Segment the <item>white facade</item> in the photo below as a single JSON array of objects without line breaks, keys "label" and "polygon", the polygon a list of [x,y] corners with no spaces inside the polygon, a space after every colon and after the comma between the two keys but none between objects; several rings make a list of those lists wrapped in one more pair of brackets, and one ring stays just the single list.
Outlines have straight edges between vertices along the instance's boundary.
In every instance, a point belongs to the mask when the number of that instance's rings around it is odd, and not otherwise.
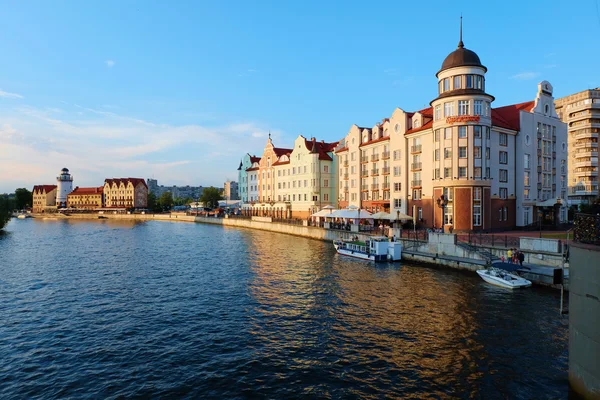
[{"label": "white facade", "polygon": [[73,191],[73,178],[70,174],[68,168],[62,168],[60,175],[56,178],[57,182],[56,203],[57,207],[66,207],[67,201],[67,195]]}]

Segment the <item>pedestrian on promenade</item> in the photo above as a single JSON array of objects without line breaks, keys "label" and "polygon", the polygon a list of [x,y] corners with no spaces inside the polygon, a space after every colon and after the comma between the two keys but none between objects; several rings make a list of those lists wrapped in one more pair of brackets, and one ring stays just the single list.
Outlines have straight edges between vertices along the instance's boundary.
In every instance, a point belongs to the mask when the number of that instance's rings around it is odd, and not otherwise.
[{"label": "pedestrian on promenade", "polygon": [[507,261],[508,263],[512,263],[513,258],[513,254],[512,249],[511,247],[507,252]]},{"label": "pedestrian on promenade", "polygon": [[523,266],[523,262],[525,258],[524,253],[521,251],[519,251],[518,254],[518,258],[520,266]]}]

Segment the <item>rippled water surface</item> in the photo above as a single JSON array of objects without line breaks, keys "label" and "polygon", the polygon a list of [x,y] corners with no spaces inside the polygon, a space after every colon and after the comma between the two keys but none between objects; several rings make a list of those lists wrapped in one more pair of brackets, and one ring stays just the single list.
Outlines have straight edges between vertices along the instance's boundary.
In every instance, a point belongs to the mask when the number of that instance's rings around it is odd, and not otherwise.
[{"label": "rippled water surface", "polygon": [[338,256],[329,243],[272,233],[191,223],[29,220],[12,220],[0,240],[0,399],[42,398],[352,398],[568,398],[567,369],[568,322],[558,314],[559,298],[555,291],[536,288],[513,292],[487,285],[474,274],[398,263],[380,265]]}]

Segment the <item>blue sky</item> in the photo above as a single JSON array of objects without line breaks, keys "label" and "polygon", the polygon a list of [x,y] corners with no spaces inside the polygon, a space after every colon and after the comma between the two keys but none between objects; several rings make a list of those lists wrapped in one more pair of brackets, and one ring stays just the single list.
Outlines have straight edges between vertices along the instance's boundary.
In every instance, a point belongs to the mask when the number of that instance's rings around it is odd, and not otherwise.
[{"label": "blue sky", "polygon": [[477,52],[487,69],[487,91],[496,97],[494,107],[534,99],[537,83],[545,78],[554,85],[556,98],[600,85],[600,52],[595,51],[600,33],[600,0],[508,2],[455,2],[263,1],[165,2],[145,1],[62,1],[0,2],[3,23],[0,32],[0,193],[37,184],[50,184],[63,166],[69,167],[78,186],[102,185],[104,178],[125,176],[156,177],[161,184],[222,185],[225,179],[236,179],[239,159],[246,152],[260,154],[270,130],[278,147],[289,147],[298,134],[334,142],[344,136],[353,123],[369,127],[391,114],[396,107],[417,111],[436,96],[436,74],[445,56],[457,47],[460,12],[464,18],[464,46]]}]

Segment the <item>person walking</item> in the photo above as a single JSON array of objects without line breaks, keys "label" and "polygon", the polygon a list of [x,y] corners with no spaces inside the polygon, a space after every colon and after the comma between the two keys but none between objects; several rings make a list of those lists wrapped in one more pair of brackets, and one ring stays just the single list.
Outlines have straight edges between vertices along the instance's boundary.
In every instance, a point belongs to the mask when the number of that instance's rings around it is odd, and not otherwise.
[{"label": "person walking", "polygon": [[510,248],[507,252],[507,262],[512,264],[513,256],[512,248]]}]

